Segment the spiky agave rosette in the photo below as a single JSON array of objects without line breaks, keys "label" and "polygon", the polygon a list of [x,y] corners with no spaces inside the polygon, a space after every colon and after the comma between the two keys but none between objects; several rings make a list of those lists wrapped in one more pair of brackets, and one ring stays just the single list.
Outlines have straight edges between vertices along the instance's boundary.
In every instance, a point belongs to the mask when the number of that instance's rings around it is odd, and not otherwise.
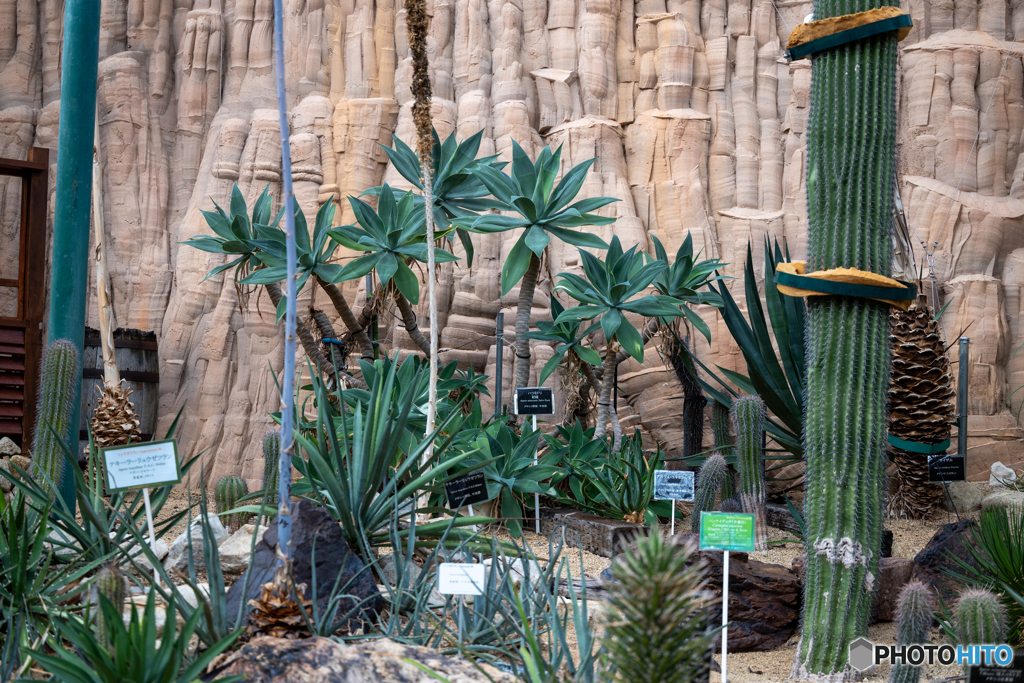
[{"label": "spiky agave rosette", "polygon": [[103,448],[141,441],[140,420],[129,397],[133,390],[122,382],[117,385],[105,387],[90,422],[93,437],[97,447]]},{"label": "spiky agave rosette", "polygon": [[[940,325],[934,319],[924,299],[920,298],[909,311],[894,311],[890,317],[890,340],[893,356],[893,373],[889,391],[889,409],[888,426],[890,435],[911,442],[931,445],[940,443],[950,438],[955,409],[953,404],[954,386]],[[889,516],[916,519],[926,518],[941,500],[942,485],[928,483],[927,455],[890,446],[890,453],[896,469],[891,476],[887,512]]]}]

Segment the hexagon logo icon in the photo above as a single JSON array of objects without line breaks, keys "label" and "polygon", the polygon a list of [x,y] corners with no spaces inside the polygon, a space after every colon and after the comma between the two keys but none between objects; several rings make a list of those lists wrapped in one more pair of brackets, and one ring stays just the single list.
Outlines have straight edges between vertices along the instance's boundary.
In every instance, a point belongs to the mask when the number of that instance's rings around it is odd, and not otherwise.
[{"label": "hexagon logo icon", "polygon": [[872,642],[862,637],[850,643],[849,648],[849,662],[851,667],[859,671],[864,671],[873,665],[873,658],[874,646]]}]

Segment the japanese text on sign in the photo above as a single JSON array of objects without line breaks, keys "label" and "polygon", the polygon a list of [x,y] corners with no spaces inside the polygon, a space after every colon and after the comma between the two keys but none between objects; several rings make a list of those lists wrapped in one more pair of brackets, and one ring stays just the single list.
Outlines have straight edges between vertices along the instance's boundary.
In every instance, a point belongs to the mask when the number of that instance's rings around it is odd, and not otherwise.
[{"label": "japanese text on sign", "polygon": [[754,515],[747,513],[723,513],[702,511],[700,521],[700,550],[719,550],[741,552],[754,552]]},{"label": "japanese text on sign", "polygon": [[174,439],[165,441],[140,443],[101,449],[101,455],[105,468],[108,494],[119,491],[152,487],[180,482],[180,472]]}]

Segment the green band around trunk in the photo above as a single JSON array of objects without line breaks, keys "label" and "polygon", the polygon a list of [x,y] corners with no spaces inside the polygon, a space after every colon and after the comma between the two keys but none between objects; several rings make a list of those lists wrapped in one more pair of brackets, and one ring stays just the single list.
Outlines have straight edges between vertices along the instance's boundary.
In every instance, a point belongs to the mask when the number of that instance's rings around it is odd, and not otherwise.
[{"label": "green band around trunk", "polygon": [[930,455],[944,453],[946,449],[950,446],[951,440],[947,438],[943,441],[935,444],[924,444],[901,439],[890,434],[887,439],[890,445],[908,452]]},{"label": "green band around trunk", "polygon": [[786,51],[787,59],[793,61],[821,51],[837,47],[844,44],[882,33],[912,26],[911,16],[906,14],[880,20],[822,37],[790,48]]},{"label": "green band around trunk", "polygon": [[882,299],[894,301],[914,300],[917,296],[917,287],[911,282],[897,281],[906,286],[902,288],[866,285],[838,282],[778,271],[775,276],[777,284],[795,288],[830,294],[873,299]]}]

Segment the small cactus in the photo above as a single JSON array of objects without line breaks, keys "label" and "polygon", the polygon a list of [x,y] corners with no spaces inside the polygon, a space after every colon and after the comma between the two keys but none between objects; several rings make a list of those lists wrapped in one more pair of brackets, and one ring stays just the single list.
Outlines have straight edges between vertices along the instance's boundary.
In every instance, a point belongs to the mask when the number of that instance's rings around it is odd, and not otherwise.
[{"label": "small cactus", "polygon": [[264,472],[262,485],[265,493],[267,505],[275,506],[277,502],[278,490],[278,480],[281,434],[279,429],[270,430],[264,435],[262,443],[262,452],[264,460]]},{"label": "small cactus", "polygon": [[[905,585],[899,595],[897,607],[897,644],[902,645],[920,644],[926,642],[934,617],[931,591],[922,581],[914,580]],[[898,662],[891,670],[890,683],[918,683],[920,675],[920,667]]]},{"label": "small cactus", "polygon": [[759,396],[743,396],[733,402],[731,413],[736,436],[737,463],[740,477],[739,493],[743,511],[755,514],[755,549],[764,550],[767,546],[767,527],[765,515],[766,491],[763,455],[764,426],[766,411],[764,403]]},{"label": "small cactus", "polygon": [[[116,609],[119,615],[122,610],[126,595],[126,585],[124,575],[116,565],[112,563],[101,568],[96,577],[96,584],[98,595],[104,596]],[[97,634],[99,643],[111,651],[113,645],[110,640],[110,626],[107,622],[101,605],[96,611],[97,625]]]},{"label": "small cactus", "polygon": [[240,476],[230,475],[221,478],[217,483],[215,489],[215,500],[218,514],[223,521],[225,526],[235,531],[247,522],[249,517],[249,513],[238,513],[227,515],[223,514],[238,506],[238,501],[249,493],[247,484]]},{"label": "small cactus", "polygon": [[955,610],[955,625],[960,645],[995,644],[1004,642],[1006,635],[1006,622],[1005,611],[997,596],[989,590],[980,588],[972,588],[966,590],[961,594]]},{"label": "small cactus", "polygon": [[74,344],[67,339],[58,339],[51,343],[44,352],[40,369],[36,425],[32,446],[32,462],[31,475],[42,488],[49,491],[52,500],[56,495],[64,468],[65,454],[61,444],[67,440],[76,391],[81,377],[81,368],[79,354]]},{"label": "small cactus", "polygon": [[717,452],[708,457],[698,473],[691,523],[691,530],[695,533],[699,533],[701,511],[714,511],[716,501],[726,478],[728,474],[728,469],[725,458]]}]

